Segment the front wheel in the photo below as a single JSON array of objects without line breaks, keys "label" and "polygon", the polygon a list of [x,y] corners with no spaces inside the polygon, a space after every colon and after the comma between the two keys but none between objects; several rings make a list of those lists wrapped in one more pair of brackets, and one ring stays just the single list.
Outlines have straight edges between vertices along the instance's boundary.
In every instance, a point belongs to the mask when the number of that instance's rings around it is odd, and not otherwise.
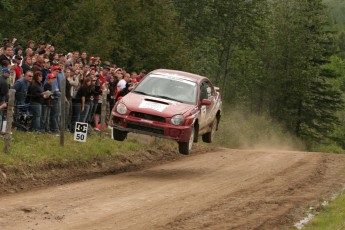
[{"label": "front wheel", "polygon": [[183,154],[184,155],[188,155],[190,152],[191,151],[194,139],[195,130],[193,126],[192,131],[192,132],[188,141],[189,142],[178,142],[179,148],[179,153]]},{"label": "front wheel", "polygon": [[217,117],[213,122],[212,124],[211,131],[206,133],[203,135],[202,136],[202,140],[207,143],[212,143],[214,139],[217,128],[217,124],[218,122]]},{"label": "front wheel", "polygon": [[127,136],[127,132],[122,131],[115,128],[113,128],[113,139],[119,141],[124,141],[124,138],[125,140]]}]

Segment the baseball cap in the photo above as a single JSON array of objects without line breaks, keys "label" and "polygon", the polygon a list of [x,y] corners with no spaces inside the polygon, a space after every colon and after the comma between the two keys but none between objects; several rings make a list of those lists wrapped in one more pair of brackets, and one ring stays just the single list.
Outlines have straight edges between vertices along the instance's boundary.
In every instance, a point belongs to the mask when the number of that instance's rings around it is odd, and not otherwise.
[{"label": "baseball cap", "polygon": [[18,60],[22,60],[22,57],[18,55],[16,55],[15,54],[14,59]]},{"label": "baseball cap", "polygon": [[6,73],[11,73],[11,71],[7,68],[3,68],[2,71]]},{"label": "baseball cap", "polygon": [[52,79],[56,77],[52,74],[48,74],[47,77],[48,79]]},{"label": "baseball cap", "polygon": [[61,70],[61,67],[58,65],[54,66],[50,69],[52,70],[50,71]]}]

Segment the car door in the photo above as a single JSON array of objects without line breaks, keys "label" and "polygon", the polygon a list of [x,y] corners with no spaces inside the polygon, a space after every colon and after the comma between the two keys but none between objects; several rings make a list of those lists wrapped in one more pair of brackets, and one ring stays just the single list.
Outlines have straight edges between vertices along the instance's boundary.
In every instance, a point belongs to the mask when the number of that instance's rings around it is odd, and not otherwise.
[{"label": "car door", "polygon": [[[212,123],[215,116],[215,91],[213,85],[207,80],[201,81],[200,88],[199,100],[200,106],[199,128],[200,129],[199,131],[201,134],[205,132],[207,132],[208,128],[211,124]],[[203,99],[207,99],[211,101],[211,105],[202,105],[201,102]]]}]

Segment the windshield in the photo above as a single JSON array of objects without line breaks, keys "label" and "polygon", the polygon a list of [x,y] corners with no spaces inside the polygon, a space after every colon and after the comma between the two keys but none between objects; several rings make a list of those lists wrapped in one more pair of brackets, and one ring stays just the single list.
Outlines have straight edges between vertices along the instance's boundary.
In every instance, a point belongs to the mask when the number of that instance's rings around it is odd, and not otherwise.
[{"label": "windshield", "polygon": [[176,101],[191,104],[196,104],[197,92],[197,85],[195,82],[184,79],[177,76],[161,75],[155,74],[151,74],[143,79],[133,92],[151,96],[158,97],[162,98]]}]

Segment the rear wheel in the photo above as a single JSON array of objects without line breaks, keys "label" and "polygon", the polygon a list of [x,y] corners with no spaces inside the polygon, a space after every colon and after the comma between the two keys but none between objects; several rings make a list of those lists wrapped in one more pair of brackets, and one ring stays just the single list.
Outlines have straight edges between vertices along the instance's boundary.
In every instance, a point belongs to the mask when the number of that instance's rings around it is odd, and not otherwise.
[{"label": "rear wheel", "polygon": [[211,131],[202,135],[202,140],[207,143],[212,143],[214,139],[217,128],[217,122],[218,122],[217,118],[213,121]]},{"label": "rear wheel", "polygon": [[193,126],[192,132],[188,141],[189,142],[178,142],[179,148],[179,153],[183,154],[184,155],[188,155],[190,152],[191,151],[194,139],[195,130]]},{"label": "rear wheel", "polygon": [[120,141],[124,141],[124,138],[125,140],[127,136],[127,132],[122,131],[115,128],[111,129],[113,130],[113,136],[114,140]]}]

